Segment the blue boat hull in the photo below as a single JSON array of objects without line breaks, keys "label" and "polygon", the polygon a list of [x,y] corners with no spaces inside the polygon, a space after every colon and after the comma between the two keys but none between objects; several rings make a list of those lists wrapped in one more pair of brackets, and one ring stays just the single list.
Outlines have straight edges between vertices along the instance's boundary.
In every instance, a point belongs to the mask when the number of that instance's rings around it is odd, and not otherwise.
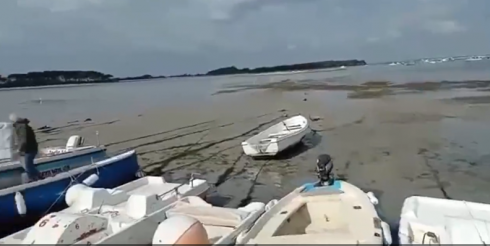
[{"label": "blue boat hull", "polygon": [[15,192],[0,196],[0,234],[4,236],[7,233],[11,233],[31,225],[47,213],[65,208],[67,206],[65,202],[65,192],[70,185],[81,182],[89,176],[93,174],[97,174],[99,178],[91,187],[102,188],[113,188],[134,180],[137,178],[137,173],[140,169],[138,164],[136,152],[132,154],[108,164],[98,168],[93,167],[72,178],[77,181],[73,181],[71,177],[68,177],[40,185],[27,188],[20,191],[24,198],[27,211],[25,215],[19,215],[15,200]]},{"label": "blue boat hull", "polygon": [[[36,164],[36,169],[40,172],[42,176],[47,177],[63,172],[83,166],[108,158],[106,153],[104,149],[99,150],[94,152],[87,152],[79,154],[71,155],[70,157],[49,161],[50,160],[40,163]],[[19,167],[13,169],[2,171],[0,173],[0,189],[2,189],[22,184],[22,175],[25,171],[21,166],[17,166]]]}]

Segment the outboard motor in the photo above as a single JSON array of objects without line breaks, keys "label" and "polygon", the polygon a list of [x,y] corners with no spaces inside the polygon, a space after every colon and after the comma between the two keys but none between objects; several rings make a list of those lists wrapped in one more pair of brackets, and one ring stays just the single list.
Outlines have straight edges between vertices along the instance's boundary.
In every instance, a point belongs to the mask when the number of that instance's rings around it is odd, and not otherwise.
[{"label": "outboard motor", "polygon": [[334,180],[333,175],[332,177],[331,173],[333,169],[333,163],[330,155],[326,154],[323,154],[318,156],[317,161],[317,165],[316,170],[319,180],[317,186],[328,186],[333,184]]}]

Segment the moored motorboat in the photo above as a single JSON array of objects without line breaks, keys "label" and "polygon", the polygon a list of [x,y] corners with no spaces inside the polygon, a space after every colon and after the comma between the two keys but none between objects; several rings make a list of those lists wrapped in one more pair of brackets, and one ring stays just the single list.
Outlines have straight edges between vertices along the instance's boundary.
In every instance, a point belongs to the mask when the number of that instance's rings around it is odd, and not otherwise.
[{"label": "moored motorboat", "polygon": [[449,244],[476,244],[487,245],[490,240],[490,205],[486,204],[463,201],[417,196],[412,196],[405,200],[402,208],[398,232],[400,244],[436,244],[440,245]]},{"label": "moored motorboat", "polygon": [[253,136],[245,141],[241,144],[244,152],[246,155],[254,157],[265,156],[274,156],[288,148],[300,143],[306,134],[310,131],[308,119],[300,114],[280,122]]},{"label": "moored motorboat", "polygon": [[65,199],[65,194],[68,188],[75,184],[84,181],[92,187],[96,187],[113,188],[136,179],[140,169],[135,151],[130,151],[125,153],[88,165],[57,174],[57,175],[40,180],[0,190],[0,235],[4,235],[33,224],[41,216],[45,215],[48,211],[57,211],[66,207]]},{"label": "moored motorboat", "polygon": [[125,205],[132,195],[140,195],[149,196],[154,195],[158,197],[158,200],[165,201],[169,204],[179,198],[189,196],[196,196],[204,198],[207,196],[210,187],[207,181],[203,179],[198,179],[192,175],[187,183],[177,183],[167,182],[164,177],[152,176],[143,177],[128,183],[124,184],[113,189],[95,188],[82,184],[77,184],[72,186],[67,190],[65,200],[69,207],[63,212],[76,213],[89,212],[94,209],[100,209],[101,206],[111,206],[120,207]]},{"label": "moored motorboat", "polygon": [[47,215],[36,223],[31,229],[18,233],[0,241],[9,244],[88,244],[92,245],[101,244],[150,244],[154,242],[164,245],[163,241],[176,236],[173,232],[178,231],[180,225],[174,223],[182,217],[197,221],[205,228],[209,242],[233,244],[238,234],[248,229],[259,216],[265,211],[266,205],[262,203],[253,203],[238,209],[215,207],[208,203],[198,196],[192,196],[180,197],[173,195],[161,200],[162,194],[155,194],[155,190],[143,186],[135,190],[121,203],[113,205],[101,205],[96,208],[82,212],[64,211]]},{"label": "moored motorboat", "polygon": [[[62,147],[57,147],[41,148],[37,157],[34,162],[37,169],[43,177],[47,177],[96,162],[107,158],[106,150],[104,146],[83,146],[84,139],[77,135],[69,137],[66,146]],[[27,178],[19,160],[13,149],[13,130],[12,123],[0,122],[0,189],[12,187],[27,182]]]},{"label": "moored motorboat", "polygon": [[336,180],[330,175],[333,165],[328,155],[321,155],[318,160],[317,169],[319,176],[319,182],[306,184],[296,189],[280,200],[268,211],[263,214],[249,231],[241,235],[237,240],[236,244],[360,244],[391,244],[391,238],[388,224],[382,221],[375,206],[377,202],[372,193],[367,194],[356,186],[344,181]]}]

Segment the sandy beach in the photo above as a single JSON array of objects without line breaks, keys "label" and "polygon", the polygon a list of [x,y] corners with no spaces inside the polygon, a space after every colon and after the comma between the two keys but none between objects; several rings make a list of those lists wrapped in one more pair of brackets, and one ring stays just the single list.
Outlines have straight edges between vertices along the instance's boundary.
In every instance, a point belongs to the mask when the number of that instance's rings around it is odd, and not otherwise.
[{"label": "sandy beach", "polygon": [[[273,89],[228,91],[226,104],[222,100],[212,105],[167,107],[120,117],[89,122],[72,122],[47,133],[37,134],[43,146],[62,145],[69,136],[75,134],[85,136],[87,144],[96,144],[95,131],[99,132],[100,141],[113,153],[135,148],[139,154],[140,164],[148,175],[163,175],[174,180],[185,178],[191,173],[196,173],[216,186],[212,201],[220,205],[232,207],[252,201],[267,201],[274,198],[280,198],[305,181],[315,180],[314,165],[318,154],[327,153],[333,156],[336,175],[376,194],[380,200],[385,215],[393,222],[398,217],[404,198],[415,195],[471,200],[479,202],[490,202],[490,195],[486,190],[490,182],[490,173],[486,164],[489,159],[474,153],[481,146],[488,146],[488,139],[484,130],[475,133],[480,139],[471,139],[472,134],[462,133],[465,137],[459,137],[458,132],[468,128],[475,129],[474,124],[484,124],[490,117],[487,96],[471,96],[465,99],[443,99],[423,93],[407,94],[381,94],[359,99],[349,99],[346,91],[331,92],[346,98],[341,104],[325,101],[325,94],[320,93],[318,87],[306,86],[294,90],[275,85]],[[274,160],[255,160],[243,155],[240,143],[249,137],[286,117],[301,114],[315,120],[310,123],[316,133],[310,135],[302,145]],[[218,93],[215,97],[224,96]]]}]

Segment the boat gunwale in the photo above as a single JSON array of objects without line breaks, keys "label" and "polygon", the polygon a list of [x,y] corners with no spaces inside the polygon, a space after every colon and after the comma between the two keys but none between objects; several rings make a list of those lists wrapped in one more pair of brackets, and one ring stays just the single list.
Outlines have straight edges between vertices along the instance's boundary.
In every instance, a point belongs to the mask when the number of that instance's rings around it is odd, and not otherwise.
[{"label": "boat gunwale", "polygon": [[[257,137],[261,134],[278,125],[279,125],[287,120],[289,120],[295,118],[300,118],[305,120],[305,124],[300,128],[299,129],[289,130],[291,132],[287,134],[282,136],[271,138],[269,139],[274,140],[270,142],[276,143],[280,142],[284,140],[297,135],[304,132],[305,131],[309,128],[309,122],[307,118],[301,115],[297,115],[277,123],[251,137],[241,143],[242,146],[246,145],[255,146],[259,144],[261,139],[258,140],[257,143],[251,143],[250,140]],[[266,137],[262,139],[266,139],[269,137]]]},{"label": "boat gunwale", "polygon": [[136,150],[131,150],[105,159],[97,162],[60,173],[54,176],[50,177],[37,181],[19,185],[7,188],[0,190],[0,196],[4,196],[20,191],[37,186],[43,185],[61,180],[67,178],[72,177],[78,174],[83,173],[94,168],[100,168],[112,164],[116,162],[127,158],[132,155],[136,154]]},{"label": "boat gunwale", "polygon": [[[70,152],[56,155],[36,158],[34,161],[35,166],[41,165],[46,163],[53,162],[80,156],[94,153],[106,151],[106,146],[97,146],[87,146],[82,149],[76,149]],[[13,161],[8,161],[8,160],[4,162],[0,161],[0,172],[4,172],[19,168],[21,165],[19,160]]]},{"label": "boat gunwale", "polygon": [[301,191],[305,190],[305,185],[304,185],[297,188],[287,195],[281,199],[269,210],[264,213],[257,219],[253,225],[236,244],[246,244],[252,240],[255,240],[261,231],[264,227],[270,221],[272,217],[280,213],[280,211],[292,201],[297,198],[301,196]]},{"label": "boat gunwale", "polygon": [[[233,227],[233,231],[220,237],[217,241],[212,244],[213,245],[222,244],[226,242],[231,240],[236,241],[240,234],[247,231],[247,225],[248,229],[254,226],[255,224],[261,217],[265,212],[265,203],[264,208],[247,213],[249,214],[244,218],[240,219],[240,222],[237,226]],[[163,201],[169,202],[160,209],[149,214],[141,218],[134,220],[134,224],[147,220],[151,221],[153,217],[157,217],[161,216],[165,218],[165,220],[171,217],[166,214],[173,209],[178,207],[179,202],[186,201],[187,205],[186,206],[194,207],[194,206],[198,207],[202,205],[200,205],[191,203],[189,198],[196,197],[204,201],[212,207],[221,207],[215,206],[207,202],[202,198],[198,195],[191,195],[178,198],[177,196],[173,196],[168,199],[162,200]],[[121,234],[128,231],[132,226],[128,226],[115,233],[109,234],[113,237],[117,234]],[[94,244],[104,244],[103,240],[107,240],[107,236],[93,243]],[[237,208],[231,208],[235,210],[240,210]],[[101,216],[100,214],[95,216]],[[191,215],[188,216],[192,217]]]}]

